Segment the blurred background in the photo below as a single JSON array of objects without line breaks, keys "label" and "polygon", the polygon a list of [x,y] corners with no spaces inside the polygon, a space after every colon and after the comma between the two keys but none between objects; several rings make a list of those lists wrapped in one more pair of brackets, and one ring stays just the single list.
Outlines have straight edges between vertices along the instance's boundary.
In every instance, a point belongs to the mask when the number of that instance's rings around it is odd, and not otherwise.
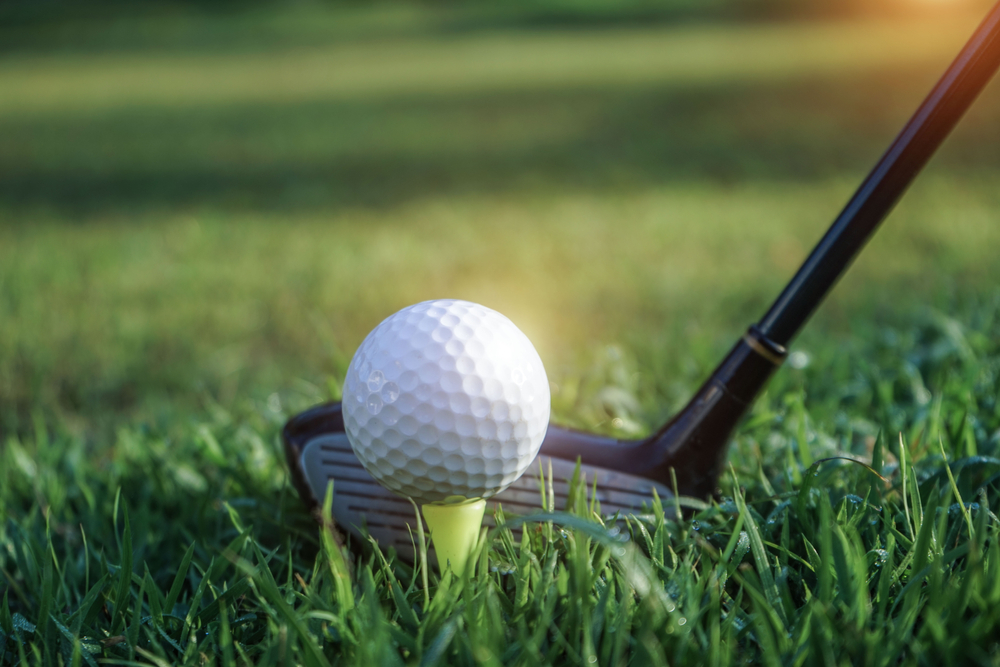
[{"label": "blurred background", "polygon": [[[563,421],[632,435],[675,408],[746,326],[760,316],[976,26],[989,5],[977,0],[558,0],[486,2],[159,1],[136,3],[7,0],[0,4],[0,435],[22,431],[37,419],[55,418],[82,432],[102,432],[124,421],[166,422],[192,412],[249,401],[297,407],[338,395],[346,364],[365,334],[396,309],[429,298],[468,298],[506,313],[535,341],[553,380],[556,415]],[[800,338],[796,365],[819,364],[835,343],[923,317],[953,316],[997,297],[1000,259],[1000,84],[993,82]],[[589,383],[618,392],[584,392]]]}]

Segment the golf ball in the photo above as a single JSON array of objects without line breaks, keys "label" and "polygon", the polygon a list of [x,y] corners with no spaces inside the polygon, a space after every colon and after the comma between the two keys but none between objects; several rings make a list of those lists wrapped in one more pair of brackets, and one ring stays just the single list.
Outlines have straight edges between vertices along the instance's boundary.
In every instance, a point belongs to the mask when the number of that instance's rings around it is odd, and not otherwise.
[{"label": "golf ball", "polygon": [[458,497],[487,498],[508,487],[525,471],[537,453],[546,432],[550,411],[550,391],[542,361],[528,338],[505,316],[481,305],[459,300],[427,301],[405,308],[386,319],[367,336],[350,363],[343,391],[343,413],[345,429],[353,449],[365,469],[386,488],[423,504]]}]

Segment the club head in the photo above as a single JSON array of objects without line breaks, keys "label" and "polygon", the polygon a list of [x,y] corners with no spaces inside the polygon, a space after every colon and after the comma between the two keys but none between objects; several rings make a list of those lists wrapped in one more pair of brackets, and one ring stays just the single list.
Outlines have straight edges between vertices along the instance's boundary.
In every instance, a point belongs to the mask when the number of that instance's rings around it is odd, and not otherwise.
[{"label": "club head", "polygon": [[[286,455],[294,484],[307,505],[314,508],[321,503],[329,483],[333,483],[333,516],[338,525],[360,539],[367,533],[384,549],[392,547],[403,560],[412,562],[415,556],[414,547],[416,513],[410,501],[387,490],[366,471],[355,455],[345,432],[339,403],[328,403],[313,408],[291,419],[283,431]],[[539,511],[544,505],[540,470],[548,478],[551,465],[551,485],[555,509],[565,508],[571,481],[578,462],[539,454],[522,477],[505,490],[488,500],[485,524],[493,527],[493,509],[500,504],[506,514],[525,515]],[[674,495],[667,486],[645,478],[599,467],[581,464],[580,471],[589,486],[596,480],[598,500],[604,517],[624,516],[649,511],[654,491],[664,500]],[[569,439],[578,433],[550,425],[550,431]],[[581,438],[594,437],[579,432]]]}]

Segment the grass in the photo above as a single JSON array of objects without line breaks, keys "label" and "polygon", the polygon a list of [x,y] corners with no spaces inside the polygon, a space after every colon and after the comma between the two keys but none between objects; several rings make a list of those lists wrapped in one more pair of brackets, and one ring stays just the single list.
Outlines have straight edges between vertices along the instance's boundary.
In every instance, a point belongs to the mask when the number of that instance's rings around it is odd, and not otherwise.
[{"label": "grass", "polygon": [[[0,116],[16,117],[72,113],[86,117],[111,110],[150,107],[169,110],[240,105],[283,105],[319,101],[357,102],[416,97],[428,99],[538,91],[617,90],[656,85],[659,89],[694,85],[756,84],[820,76],[832,72],[844,75],[897,65],[931,66],[954,55],[956,41],[967,36],[969,21],[964,17],[943,22],[920,22],[901,33],[893,22],[865,22],[846,30],[843,26],[805,23],[789,26],[760,25],[738,29],[728,26],[638,28],[595,31],[504,32],[453,36],[447,39],[414,38],[234,53],[139,52],[126,59],[117,53],[13,55],[2,72],[9,94],[3,97]],[[440,137],[418,135],[426,142],[436,142]]]},{"label": "grass", "polygon": [[[620,526],[604,522],[581,482],[564,509],[541,505],[517,540],[509,529],[498,530],[479,555],[475,576],[445,583],[368,549],[348,565],[329,533],[317,532],[288,487],[274,433],[287,413],[273,402],[234,413],[217,408],[203,420],[184,423],[173,437],[149,428],[125,426],[97,457],[84,438],[44,428],[5,443],[0,505],[5,515],[0,563],[8,585],[0,617],[7,663],[54,661],[120,664],[291,662],[306,664],[654,664],[809,664],[821,658],[832,664],[992,664],[995,659],[1000,552],[995,490],[1000,471],[996,385],[1000,353],[992,335],[1000,302],[978,304],[965,314],[968,325],[940,316],[904,332],[882,331],[881,340],[826,351],[835,358],[783,374],[738,433],[723,496],[681,521],[666,521],[659,500],[651,499],[651,513]],[[805,387],[819,389],[806,407]],[[879,424],[899,429],[887,438]]]},{"label": "grass", "polygon": [[[969,17],[817,24],[646,26],[613,30],[496,26],[441,30],[434,13],[411,9],[382,17],[356,9],[343,23],[321,7],[268,16],[179,13],[170,21],[92,18],[19,25],[0,66],[0,135],[0,664],[273,664],[997,664],[998,590],[998,292],[998,87],[991,86],[815,318],[735,438],[720,496],[677,522],[659,510],[620,526],[601,518],[581,482],[567,508],[541,504],[520,538],[503,528],[485,542],[474,577],[448,583],[360,544],[345,554],[302,508],[285,474],[277,434],[287,416],[337,394],[354,346],[388,312],[422,299],[448,295],[482,302],[510,315],[537,344],[553,381],[553,410],[559,422],[630,436],[648,431],[676,409],[748,322],[758,317],[973,26]],[[269,26],[273,40],[247,39],[251,25]]]}]

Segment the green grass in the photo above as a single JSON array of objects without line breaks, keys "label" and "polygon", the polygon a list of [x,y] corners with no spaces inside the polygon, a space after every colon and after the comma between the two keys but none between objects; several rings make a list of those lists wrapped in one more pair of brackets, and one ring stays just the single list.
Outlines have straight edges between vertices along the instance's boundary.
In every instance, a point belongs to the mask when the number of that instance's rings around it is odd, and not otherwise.
[{"label": "green grass", "polygon": [[89,17],[16,25],[0,59],[0,365],[0,663],[585,664],[997,664],[999,409],[997,405],[1000,212],[1000,88],[991,86],[794,345],[798,363],[780,371],[737,434],[721,495],[682,521],[665,521],[660,510],[617,529],[596,517],[581,483],[569,507],[540,506],[521,543],[506,529],[491,536],[469,581],[445,583],[362,546],[347,557],[302,508],[285,472],[277,434],[287,416],[338,393],[347,362],[362,337],[390,312],[421,299],[459,296],[509,314],[536,344],[548,368],[558,422],[630,436],[649,431],[680,405],[746,325],[760,315],[973,27],[968,15],[886,22],[549,28],[508,21],[442,28],[440,10],[397,9],[391,14],[302,7],[231,15],[176,9],[169,19]]},{"label": "green grass", "polygon": [[[214,53],[57,53],[10,57],[0,62],[0,86],[12,92],[0,104],[0,382],[3,428],[21,431],[37,408],[91,423],[197,406],[207,396],[228,406],[237,396],[279,393],[299,378],[324,388],[367,331],[390,312],[421,299],[448,295],[482,302],[510,315],[534,339],[557,382],[572,375],[603,344],[625,345],[648,365],[698,344],[720,352],[767,305],[931,83],[971,25],[963,15],[948,22],[912,21],[905,32],[884,23],[541,32],[410,38],[382,54],[367,42],[314,49],[226,54],[221,38]],[[997,190],[997,88],[986,94],[820,314],[815,330],[844,334],[853,318],[901,313],[896,295],[905,290],[909,303],[943,303],[953,290],[977,289],[1000,273],[995,257]],[[670,364],[655,375],[689,380],[705,369]],[[338,70],[369,86],[367,93],[329,82]],[[284,73],[303,83],[290,98],[274,82]]]},{"label": "green grass", "polygon": [[[39,425],[34,434],[5,442],[0,507],[5,515],[0,562],[7,584],[0,620],[9,664],[62,659],[113,664],[288,662],[307,664],[576,664],[674,664],[810,664],[822,658],[833,664],[992,664],[996,662],[1000,555],[995,486],[1000,478],[996,386],[1000,357],[994,331],[1000,303],[980,303],[963,314],[970,325],[939,316],[903,332],[883,329],[877,341],[829,348],[804,371],[785,371],[739,432],[723,496],[682,522],[665,521],[658,501],[651,499],[652,513],[620,528],[602,524],[581,483],[564,509],[541,505],[519,540],[507,529],[497,531],[479,556],[476,576],[448,584],[367,550],[347,566],[333,540],[316,530],[288,487],[274,433],[287,413],[275,402],[232,413],[217,407],[208,415],[175,427],[173,435],[145,427],[124,426],[98,457],[86,439]],[[870,460],[871,468],[842,459]]]}]

